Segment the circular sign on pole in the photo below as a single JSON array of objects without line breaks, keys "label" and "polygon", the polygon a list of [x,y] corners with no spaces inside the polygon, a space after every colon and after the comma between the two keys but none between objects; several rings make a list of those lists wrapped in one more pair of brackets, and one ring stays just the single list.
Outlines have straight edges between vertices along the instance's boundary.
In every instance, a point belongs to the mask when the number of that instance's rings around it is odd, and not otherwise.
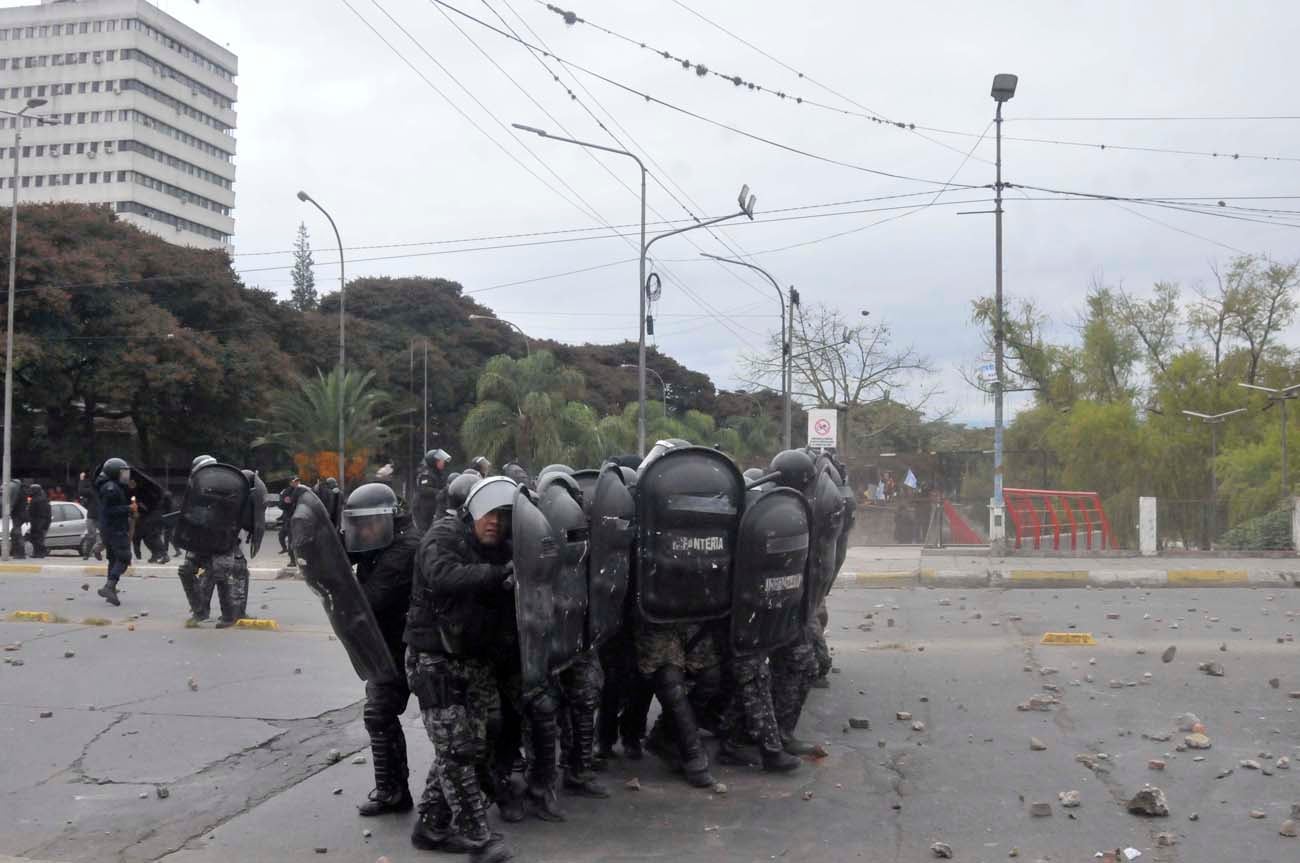
[{"label": "circular sign on pole", "polygon": [[830,423],[824,419],[820,419],[815,422],[814,429],[819,436],[826,436],[830,434],[831,428]]}]

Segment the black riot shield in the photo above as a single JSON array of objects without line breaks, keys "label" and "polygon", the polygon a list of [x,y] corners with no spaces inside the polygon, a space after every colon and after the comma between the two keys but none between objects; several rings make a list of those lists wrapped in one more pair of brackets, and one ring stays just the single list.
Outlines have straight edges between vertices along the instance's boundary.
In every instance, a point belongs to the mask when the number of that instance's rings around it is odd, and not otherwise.
[{"label": "black riot shield", "polygon": [[[135,467],[130,467],[130,486],[127,492],[128,497],[134,497],[142,510],[159,513],[165,516],[164,508],[166,490],[163,485],[142,470]],[[92,480],[97,484],[99,476],[103,473],[103,461],[91,473]]]},{"label": "black riot shield", "polygon": [[305,580],[311,590],[320,598],[331,627],[346,650],[356,673],[362,680],[380,683],[399,681],[403,672],[396,665],[360,584],[356,579],[337,530],[324,506],[312,491],[304,489],[290,519],[290,539]]},{"label": "black riot shield", "polygon": [[596,469],[585,469],[572,472],[572,477],[578,483],[582,496],[582,509],[590,517],[594,494],[601,471]]},{"label": "black riot shield", "polygon": [[213,463],[198,469],[190,475],[175,527],[173,542],[178,547],[199,555],[226,553],[237,545],[250,492],[248,480],[238,468],[223,463]]},{"label": "black riot shield", "polygon": [[550,523],[534,503],[527,489],[521,487],[515,491],[512,510],[511,527],[515,576],[515,601],[520,650],[522,687],[526,693],[546,684],[549,668],[551,631],[554,627],[555,615],[554,587],[561,564],[560,544]]},{"label": "black riot shield", "polygon": [[246,533],[250,548],[250,557],[256,557],[265,534],[265,518],[268,494],[265,484],[256,472],[247,469],[242,471],[249,482],[250,494],[241,519],[241,527]]},{"label": "black riot shield", "polygon": [[807,593],[811,614],[830,591],[837,571],[836,567],[837,551],[841,529],[843,502],[831,472],[820,471],[811,485],[809,501],[812,517],[812,537],[809,567],[809,589]]},{"label": "black riot shield", "polygon": [[551,483],[540,492],[539,508],[552,529],[560,551],[560,563],[552,589],[554,617],[548,640],[548,669],[552,672],[562,669],[585,650],[585,634],[588,604],[589,531],[587,519],[580,506],[563,484]]},{"label": "black riot shield", "polygon": [[685,446],[669,449],[642,467],[637,484],[637,601],[641,612],[650,622],[669,623],[706,621],[728,616],[731,606],[731,564],[745,491],[743,477],[731,459],[718,451],[704,447]]},{"label": "black riot shield", "polygon": [[589,648],[600,645],[616,633],[623,621],[630,576],[634,534],[635,502],[618,465],[607,464],[600,472],[591,496],[590,521],[590,559],[588,567],[588,616],[586,642]]},{"label": "black riot shield", "polygon": [[731,637],[733,649],[740,655],[772,650],[794,640],[807,620],[808,606],[805,595],[807,591],[812,514],[802,494],[790,488],[771,488],[748,502],[740,524],[733,573],[733,599],[731,615]]}]

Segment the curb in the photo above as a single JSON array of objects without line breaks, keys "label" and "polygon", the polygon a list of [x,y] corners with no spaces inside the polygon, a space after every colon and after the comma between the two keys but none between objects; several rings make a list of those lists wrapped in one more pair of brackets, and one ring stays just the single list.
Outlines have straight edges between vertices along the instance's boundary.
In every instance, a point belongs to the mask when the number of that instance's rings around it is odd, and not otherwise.
[{"label": "curb", "polygon": [[890,570],[859,572],[841,571],[835,585],[851,589],[899,589],[919,586],[930,587],[1019,589],[1042,588],[1272,587],[1300,587],[1300,571],[1289,569],[1187,569],[1063,570],[990,567],[986,570],[921,568],[908,570]]},{"label": "curb", "polygon": [[[32,564],[0,563],[0,576],[7,574],[55,575],[87,577],[105,577],[108,563],[89,564],[81,561],[70,560],[66,563],[46,564]],[[177,565],[146,564],[129,566],[123,577],[146,578],[158,578],[175,577]],[[249,571],[251,580],[277,580],[295,577],[296,570],[290,570],[286,567],[250,567]]]}]

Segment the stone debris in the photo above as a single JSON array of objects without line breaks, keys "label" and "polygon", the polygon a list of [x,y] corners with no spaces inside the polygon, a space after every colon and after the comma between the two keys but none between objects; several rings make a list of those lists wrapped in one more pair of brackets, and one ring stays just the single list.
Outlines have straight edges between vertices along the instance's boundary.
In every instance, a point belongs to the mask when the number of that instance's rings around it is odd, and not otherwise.
[{"label": "stone debris", "polygon": [[170,797],[170,792],[168,788],[164,786],[157,786],[155,789],[155,794],[158,799],[166,799]]},{"label": "stone debris", "polygon": [[1030,736],[1030,747],[1031,751],[1044,751],[1048,748],[1045,742],[1038,738]]},{"label": "stone debris", "polygon": [[364,838],[368,839],[372,837],[373,831],[367,828],[363,830],[362,834]]},{"label": "stone debris", "polygon": [[1166,762],[1161,759],[1149,759],[1147,763],[1148,769],[1162,771],[1166,768]]},{"label": "stone debris", "polygon": [[1210,749],[1212,744],[1211,739],[1203,733],[1193,733],[1187,735],[1184,739],[1185,745],[1191,749],[1203,750]]},{"label": "stone debris", "polygon": [[1253,759],[1247,759],[1239,762],[1239,766],[1245,769],[1252,770],[1260,770],[1261,766],[1259,762]]},{"label": "stone debris", "polygon": [[1289,698],[1294,699],[1300,699],[1300,691],[1291,691],[1288,695]]},{"label": "stone debris", "polygon": [[1176,844],[1177,840],[1173,833],[1166,832],[1163,832],[1156,834],[1155,841],[1157,846],[1162,847],[1170,847]]},{"label": "stone debris", "polygon": [[1141,736],[1145,739],[1157,742],[1168,742],[1172,737],[1172,732],[1146,732]]},{"label": "stone debris", "polygon": [[908,721],[912,719],[912,715],[910,712],[902,711],[898,711],[896,714],[896,719],[900,721]]},{"label": "stone debris", "polygon": [[812,800],[814,796],[814,792],[811,790],[806,790],[802,792],[802,798],[804,801],[808,801]]},{"label": "stone debris", "polygon": [[199,686],[196,680],[193,676],[187,677],[187,684],[188,688],[192,691],[198,691]]},{"label": "stone debris", "polygon": [[1222,664],[1215,662],[1207,662],[1198,664],[1198,669],[1209,676],[1220,677],[1225,676],[1225,670]]},{"label": "stone debris", "polygon": [[866,730],[870,729],[870,720],[865,717],[850,717],[848,721],[851,729]]},{"label": "stone debris", "polygon": [[1030,805],[1030,814],[1034,817],[1050,817],[1052,814],[1052,809],[1050,803],[1044,802],[1032,802]]},{"label": "stone debris", "polygon": [[335,787],[332,792],[333,796],[338,796],[342,795],[343,791],[343,787]]},{"label": "stone debris", "polygon": [[367,763],[367,757],[363,755],[356,755],[351,761],[352,764],[357,765],[363,765]]},{"label": "stone debris", "polygon": [[1166,817],[1170,814],[1164,792],[1156,786],[1147,785],[1142,788],[1127,802],[1126,807],[1130,813],[1153,817]]},{"label": "stone debris", "polygon": [[1058,797],[1059,801],[1064,808],[1076,808],[1082,805],[1081,792],[1074,790],[1059,792]]},{"label": "stone debris", "polygon": [[926,726],[924,722],[919,720],[913,722],[911,726],[912,731],[917,732],[923,732],[926,730]]},{"label": "stone debris", "polygon": [[1280,688],[1280,679],[1276,677],[1268,679],[1268,684],[1271,688],[1276,689]]},{"label": "stone debris", "polygon": [[1290,814],[1292,819],[1300,819],[1300,803],[1291,803],[1291,810]]},{"label": "stone debris", "polygon": [[1108,687],[1112,689],[1120,689],[1124,688],[1125,684],[1121,681],[1113,679],[1109,681]]},{"label": "stone debris", "polygon": [[951,859],[953,856],[952,848],[947,844],[942,842],[935,842],[929,847],[934,857],[944,859]]},{"label": "stone debris", "polygon": [[331,764],[338,763],[342,758],[342,753],[337,749],[331,749],[327,754],[327,761]]},{"label": "stone debris", "polygon": [[1249,817],[1256,820],[1263,819],[1267,817],[1267,813],[1262,810],[1256,809],[1252,809],[1249,813]]},{"label": "stone debris", "polygon": [[728,792],[728,785],[717,781],[712,787],[712,793],[719,795],[726,795]]},{"label": "stone debris", "polygon": [[1040,675],[1045,676],[1055,675],[1059,673],[1059,669],[1054,667],[1049,666],[1045,666],[1040,669]]},{"label": "stone debris", "polygon": [[1282,756],[1277,759],[1274,765],[1276,769],[1284,770],[1289,769],[1291,765],[1290,758],[1287,756]]},{"label": "stone debris", "polygon": [[64,651],[64,658],[67,659],[73,658],[77,655],[74,650],[69,649]]},{"label": "stone debris", "polygon": [[637,777],[632,777],[625,782],[624,785],[625,789],[633,791],[640,791],[642,786]]},{"label": "stone debris", "polygon": [[1167,664],[1172,662],[1176,655],[1177,650],[1176,646],[1170,645],[1161,655],[1162,662]]},{"label": "stone debris", "polygon": [[1234,769],[1230,767],[1222,769],[1216,776],[1215,779],[1223,779],[1233,774]]},{"label": "stone debris", "polygon": [[1121,615],[1117,612],[1108,612],[1105,616],[1107,620],[1119,620]]},{"label": "stone debris", "polygon": [[1037,711],[1046,712],[1050,711],[1052,707],[1060,704],[1060,699],[1053,695],[1043,694],[1035,694],[1026,701],[1018,705],[1017,709],[1021,711]]},{"label": "stone debris", "polygon": [[144,791],[138,792],[138,799],[148,799],[148,793]]},{"label": "stone debris", "polygon": [[1279,829],[1279,835],[1290,838],[1296,838],[1298,834],[1297,823],[1294,819],[1286,819],[1281,825]]},{"label": "stone debris", "polygon": [[48,719],[53,717],[53,711],[47,711],[41,711],[39,714],[39,718],[44,719]]}]

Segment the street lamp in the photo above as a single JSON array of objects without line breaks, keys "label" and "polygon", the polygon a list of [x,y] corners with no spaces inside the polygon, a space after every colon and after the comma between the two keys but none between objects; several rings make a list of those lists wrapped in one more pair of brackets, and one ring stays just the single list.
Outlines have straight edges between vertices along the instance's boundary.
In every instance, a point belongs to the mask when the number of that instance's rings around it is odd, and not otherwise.
[{"label": "street lamp", "polygon": [[[14,139],[10,237],[4,397],[3,465],[0,487],[3,496],[2,511],[3,534],[0,538],[0,559],[10,560],[10,532],[11,506],[9,486],[12,476],[12,421],[14,318],[16,275],[19,168],[24,114],[29,110],[46,105],[47,100],[39,98],[30,98],[19,112],[2,112],[16,118]],[[43,124],[43,118],[37,118],[38,125]]]},{"label": "street lamp", "polygon": [[996,103],[995,123],[996,127],[995,234],[995,376],[994,485],[989,536],[991,544],[1000,547],[1005,537],[1003,482],[1004,366],[1003,261],[1002,218],[1002,177],[1001,148],[1002,108],[1015,94],[1018,78],[1015,74],[995,74],[990,94]]},{"label": "street lamp", "polygon": [[[655,376],[661,386],[661,398],[664,408],[664,415],[666,419],[668,415],[666,397],[666,386],[661,375],[650,367],[646,367],[644,371]],[[640,369],[637,364],[620,364],[619,368],[624,369]]]},{"label": "street lamp", "polygon": [[338,478],[340,486],[340,499],[346,499],[345,442],[345,412],[343,403],[345,363],[345,283],[344,254],[340,234],[334,221],[328,212],[306,192],[301,190],[296,193],[299,200],[310,203],[318,209],[328,220],[335,234],[338,247],[340,272],[339,347],[338,367],[339,371]]},{"label": "street lamp", "polygon": [[1206,545],[1207,550],[1212,547],[1214,529],[1217,523],[1217,473],[1215,464],[1217,456],[1217,427],[1225,422],[1228,417],[1248,412],[1246,408],[1241,408],[1213,415],[1187,410],[1180,411],[1191,419],[1198,419],[1210,427],[1211,435],[1210,486],[1210,507],[1208,515],[1209,527],[1209,535]]},{"label": "street lamp", "polygon": [[554,135],[542,129],[513,122],[513,128],[534,134],[540,137],[628,157],[636,161],[641,173],[641,187],[640,198],[641,208],[638,292],[639,303],[638,372],[638,449],[641,456],[645,456],[645,412],[646,390],[645,356],[646,344],[646,298],[647,284],[646,263],[650,246],[658,240],[690,230],[707,227],[744,214],[752,220],[756,198],[749,194],[748,184],[742,187],[739,198],[741,212],[700,222],[656,236],[646,241],[646,169],[642,160],[629,151],[568,137]]},{"label": "street lamp", "polygon": [[1281,414],[1281,485],[1283,498],[1287,497],[1290,493],[1288,462],[1287,433],[1287,401],[1300,397],[1300,383],[1281,388],[1271,388],[1245,383],[1238,383],[1241,387],[1266,393],[1270,403],[1279,405]]},{"label": "street lamp", "polygon": [[470,314],[467,319],[474,320],[481,320],[495,322],[508,326],[515,330],[522,338],[525,346],[526,356],[530,356],[530,341],[528,337],[520,327],[510,321],[493,316],[476,314]]},{"label": "street lamp", "polygon": [[704,257],[749,268],[758,272],[767,278],[777,292],[781,318],[783,419],[783,449],[791,449],[791,377],[791,346],[785,311],[785,296],[773,276],[761,267],[741,260],[719,256],[707,253],[701,253]]}]

